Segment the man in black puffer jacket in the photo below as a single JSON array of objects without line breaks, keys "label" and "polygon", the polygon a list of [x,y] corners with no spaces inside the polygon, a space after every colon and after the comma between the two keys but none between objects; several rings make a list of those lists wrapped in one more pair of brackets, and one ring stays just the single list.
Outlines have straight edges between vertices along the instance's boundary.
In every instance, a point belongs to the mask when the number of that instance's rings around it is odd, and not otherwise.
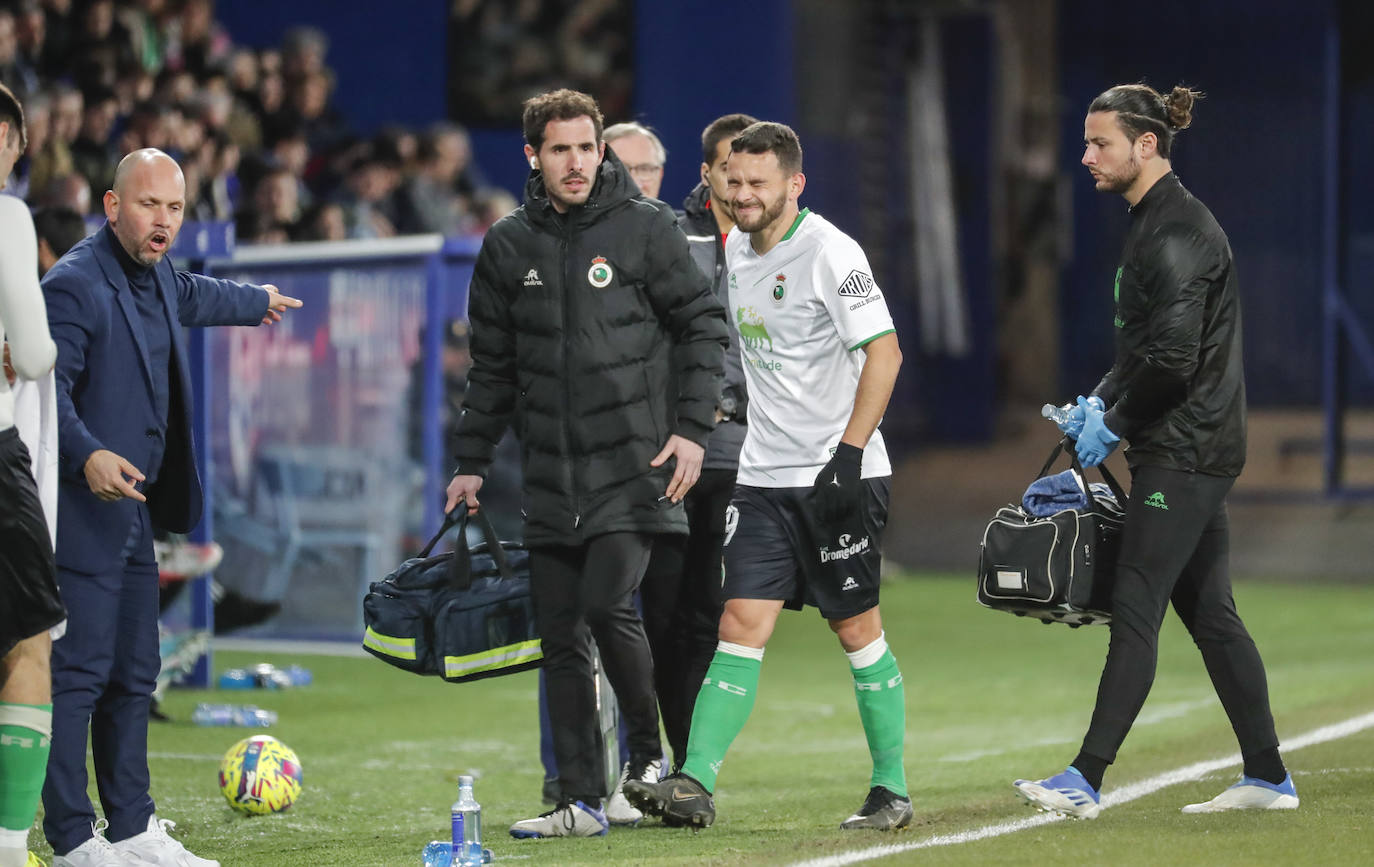
[{"label": "man in black puffer jacket", "polygon": [[448,489],[448,511],[462,501],[473,510],[495,446],[510,423],[521,440],[526,523],[534,607],[541,635],[562,797],[554,811],[512,825],[516,837],[593,836],[607,832],[601,801],[609,793],[601,765],[604,747],[596,719],[591,641],[594,637],[629,730],[631,767],[645,767],[662,756],[649,648],[632,598],[646,567],[655,534],[685,534],[689,528],[681,501],[700,475],[705,443],[714,425],[728,335],[723,308],[691,258],[687,242],[666,204],[643,197],[619,160],[605,148],[601,113],[591,96],[561,89],[526,101],[523,124],[531,168],[524,205],[489,230],[478,257],[469,296],[472,366],[456,441],[458,469]]}]

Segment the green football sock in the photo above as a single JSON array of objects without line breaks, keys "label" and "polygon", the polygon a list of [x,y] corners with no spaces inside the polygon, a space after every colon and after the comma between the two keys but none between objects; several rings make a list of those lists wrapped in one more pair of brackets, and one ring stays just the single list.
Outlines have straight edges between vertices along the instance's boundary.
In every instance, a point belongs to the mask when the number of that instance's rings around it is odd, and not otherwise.
[{"label": "green football sock", "polygon": [[908,797],[903,761],[905,725],[905,705],[904,686],[897,662],[890,650],[885,650],[876,663],[862,668],[852,668],[858,708],[873,762],[871,786],[881,786],[903,797]]},{"label": "green football sock", "polygon": [[39,798],[44,781],[50,748],[51,719],[52,705],[32,705],[0,703],[0,828],[27,831],[33,825]]},{"label": "green football sock", "polygon": [[[729,746],[742,729],[752,710],[760,674],[762,649],[757,650],[758,658],[737,655],[724,649],[718,649],[706,674],[693,711],[686,759],[680,771],[697,780],[709,791],[714,791],[717,775]],[[735,649],[749,651],[754,649],[740,647]]]}]

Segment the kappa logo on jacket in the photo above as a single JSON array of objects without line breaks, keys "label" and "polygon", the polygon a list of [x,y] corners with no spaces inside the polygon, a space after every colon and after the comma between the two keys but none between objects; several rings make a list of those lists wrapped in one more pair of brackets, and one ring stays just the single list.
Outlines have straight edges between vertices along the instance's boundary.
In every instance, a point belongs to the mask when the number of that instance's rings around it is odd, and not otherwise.
[{"label": "kappa logo on jacket", "polygon": [[542,282],[536,268],[531,268],[525,276],[522,284],[527,287],[532,286],[543,286]]}]

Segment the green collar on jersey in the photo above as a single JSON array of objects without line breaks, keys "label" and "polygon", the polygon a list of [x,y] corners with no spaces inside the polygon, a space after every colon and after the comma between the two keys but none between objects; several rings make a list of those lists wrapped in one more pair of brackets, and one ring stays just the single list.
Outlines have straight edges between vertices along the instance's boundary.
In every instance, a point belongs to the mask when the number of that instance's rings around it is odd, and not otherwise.
[{"label": "green collar on jersey", "polygon": [[810,213],[809,208],[803,208],[799,213],[791,226],[786,233],[780,240],[780,242],[789,240],[797,230],[806,216]]}]

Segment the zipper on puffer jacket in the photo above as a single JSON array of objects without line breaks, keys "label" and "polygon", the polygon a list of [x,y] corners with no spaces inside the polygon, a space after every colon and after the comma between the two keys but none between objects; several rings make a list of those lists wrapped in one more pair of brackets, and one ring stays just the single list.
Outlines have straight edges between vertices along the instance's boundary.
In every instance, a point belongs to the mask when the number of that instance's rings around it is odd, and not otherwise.
[{"label": "zipper on puffer jacket", "polygon": [[560,242],[560,269],[562,276],[562,291],[561,320],[562,330],[561,349],[562,353],[561,366],[563,382],[562,395],[563,409],[560,426],[569,491],[573,501],[574,520],[573,529],[580,528],[580,502],[572,443],[571,418],[571,386],[569,360],[569,310],[572,282],[568,261],[568,234],[570,230],[564,220]]}]

